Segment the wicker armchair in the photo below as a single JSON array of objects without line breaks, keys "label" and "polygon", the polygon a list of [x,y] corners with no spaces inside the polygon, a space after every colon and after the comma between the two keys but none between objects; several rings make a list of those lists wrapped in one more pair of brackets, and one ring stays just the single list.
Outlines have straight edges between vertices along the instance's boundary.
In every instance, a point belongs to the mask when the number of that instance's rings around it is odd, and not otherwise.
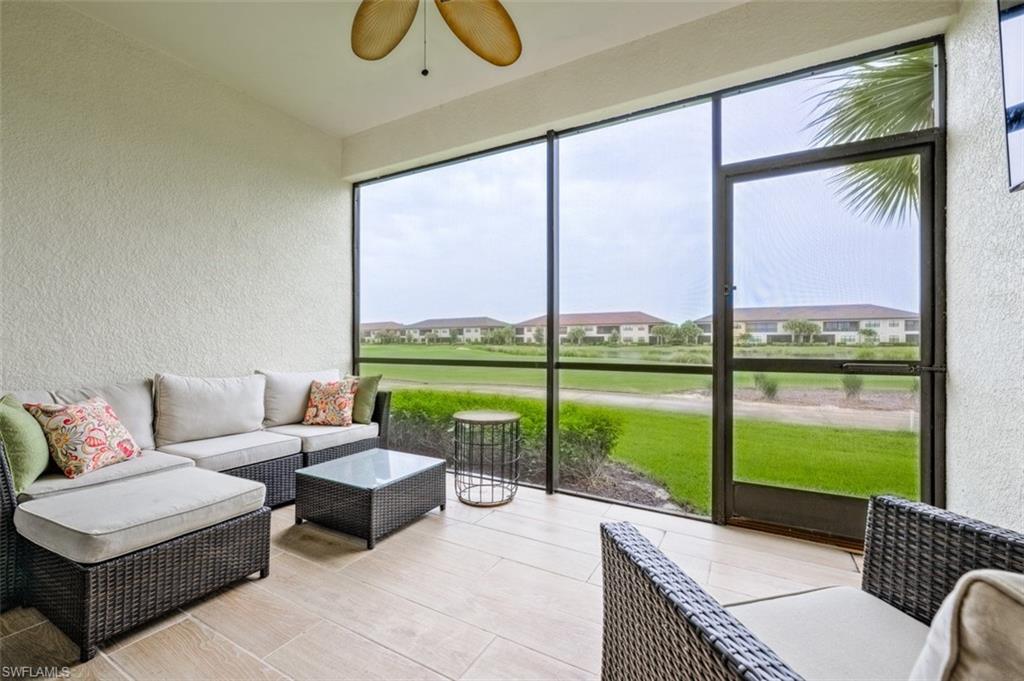
[{"label": "wicker armchair", "polygon": [[[628,523],[602,524],[605,622],[602,677],[606,680],[660,679],[785,680],[802,677]],[[866,536],[863,590],[922,622],[928,623],[960,576],[973,569],[990,568],[1024,572],[1024,536],[920,503],[884,496],[870,500]]]}]

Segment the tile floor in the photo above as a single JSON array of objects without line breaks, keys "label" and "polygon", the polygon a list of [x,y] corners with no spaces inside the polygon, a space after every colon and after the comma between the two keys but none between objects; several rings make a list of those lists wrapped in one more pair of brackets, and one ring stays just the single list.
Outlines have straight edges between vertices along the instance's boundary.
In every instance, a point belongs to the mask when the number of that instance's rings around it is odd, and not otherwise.
[{"label": "tile floor", "polygon": [[591,679],[599,677],[602,616],[599,523],[610,520],[629,520],[723,604],[829,585],[859,585],[859,558],[839,549],[615,505],[524,488],[513,503],[496,509],[480,509],[458,504],[451,489],[446,513],[435,511],[366,552],[363,542],[306,523],[295,526],[292,506],[273,512],[271,576],[264,580],[250,580],[189,605],[144,628],[105,645],[95,660],[77,666],[77,648],[33,609],[15,609],[0,616],[0,659],[5,669],[69,666],[73,678],[118,679]]}]

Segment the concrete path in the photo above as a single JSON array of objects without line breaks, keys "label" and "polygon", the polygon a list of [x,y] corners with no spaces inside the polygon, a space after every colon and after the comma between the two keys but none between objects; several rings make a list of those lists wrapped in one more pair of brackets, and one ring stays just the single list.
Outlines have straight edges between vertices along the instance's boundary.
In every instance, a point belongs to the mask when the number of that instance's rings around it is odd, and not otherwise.
[{"label": "concrete path", "polygon": [[[857,409],[826,405],[817,406],[784,404],[786,403],[734,400],[733,413],[736,418],[761,420],[793,424],[898,431],[918,431],[920,419],[918,412],[913,410],[891,410]],[[612,407],[622,407],[681,413],[711,414],[712,402],[709,396],[694,394],[643,394],[562,389],[560,393],[561,399],[581,403]],[[407,388],[444,389],[491,394],[502,394],[541,399],[545,397],[545,389],[526,386],[423,384],[401,381],[388,381],[392,385]]]}]

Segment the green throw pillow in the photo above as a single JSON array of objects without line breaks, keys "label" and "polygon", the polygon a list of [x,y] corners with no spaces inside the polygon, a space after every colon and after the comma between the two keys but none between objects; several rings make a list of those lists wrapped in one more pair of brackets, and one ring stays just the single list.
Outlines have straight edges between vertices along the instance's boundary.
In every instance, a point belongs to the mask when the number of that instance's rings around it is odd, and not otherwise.
[{"label": "green throw pillow", "polygon": [[11,471],[16,492],[20,493],[39,477],[48,467],[50,460],[47,442],[41,427],[34,417],[30,415],[13,395],[7,394],[0,402],[0,436],[3,440],[6,455]]},{"label": "green throw pillow", "polygon": [[352,418],[354,423],[367,424],[371,423],[374,408],[379,385],[382,375],[374,376],[362,376],[358,377],[358,384],[354,399],[353,412]]}]

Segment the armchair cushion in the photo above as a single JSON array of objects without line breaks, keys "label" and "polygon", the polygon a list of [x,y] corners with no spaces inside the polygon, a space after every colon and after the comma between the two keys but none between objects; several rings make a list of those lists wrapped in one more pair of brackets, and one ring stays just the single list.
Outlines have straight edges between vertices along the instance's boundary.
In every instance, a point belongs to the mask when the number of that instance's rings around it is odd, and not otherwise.
[{"label": "armchair cushion", "polygon": [[877,598],[853,587],[834,587],[791,595],[765,599],[730,606],[726,609],[804,678],[859,681],[871,679],[907,679],[928,634],[928,627]]},{"label": "armchair cushion", "polygon": [[1021,643],[1024,632],[1024,575],[1000,570],[976,570],[963,575],[941,606],[930,628],[925,646],[915,664],[911,678],[956,681],[972,679],[1024,679],[1024,648]]}]

